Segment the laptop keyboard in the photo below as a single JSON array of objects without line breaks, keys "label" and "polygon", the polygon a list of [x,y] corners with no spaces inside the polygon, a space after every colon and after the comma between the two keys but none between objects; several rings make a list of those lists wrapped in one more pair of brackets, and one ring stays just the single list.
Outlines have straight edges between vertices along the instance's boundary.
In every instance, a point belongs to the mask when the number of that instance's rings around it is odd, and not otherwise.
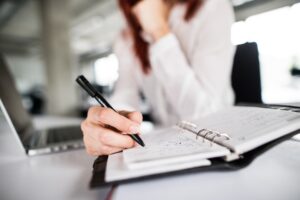
[{"label": "laptop keyboard", "polygon": [[47,144],[51,144],[61,142],[76,140],[82,140],[83,136],[81,130],[79,126],[73,126],[71,127],[61,127],[53,129],[49,129],[47,135]]}]

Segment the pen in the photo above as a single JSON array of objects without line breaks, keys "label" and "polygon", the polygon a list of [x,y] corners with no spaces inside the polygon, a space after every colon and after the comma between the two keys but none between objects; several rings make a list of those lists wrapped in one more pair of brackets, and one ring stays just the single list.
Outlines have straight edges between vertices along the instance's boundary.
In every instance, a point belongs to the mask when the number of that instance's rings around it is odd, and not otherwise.
[{"label": "pen", "polygon": [[[76,82],[92,97],[95,98],[98,103],[103,107],[109,108],[116,112],[117,112],[108,102],[89,82],[83,75],[81,75],[76,78]],[[145,145],[143,141],[138,135],[139,134],[129,134],[130,137],[140,145],[144,147]]]}]

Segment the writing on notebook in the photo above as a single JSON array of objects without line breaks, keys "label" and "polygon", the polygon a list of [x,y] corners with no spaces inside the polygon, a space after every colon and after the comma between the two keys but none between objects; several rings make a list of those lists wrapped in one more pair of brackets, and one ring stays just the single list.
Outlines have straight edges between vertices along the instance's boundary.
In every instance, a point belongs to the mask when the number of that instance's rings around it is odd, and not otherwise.
[{"label": "writing on notebook", "polygon": [[147,142],[147,146],[143,148],[138,147],[133,149],[129,149],[124,151],[124,157],[127,162],[138,162],[156,159],[162,159],[168,157],[176,157],[194,153],[209,152],[212,150],[211,143],[205,143],[201,140],[195,140],[195,135],[191,135],[190,133],[185,133],[176,129],[174,126],[171,130],[164,130],[164,133],[158,133],[143,137],[144,141]]}]

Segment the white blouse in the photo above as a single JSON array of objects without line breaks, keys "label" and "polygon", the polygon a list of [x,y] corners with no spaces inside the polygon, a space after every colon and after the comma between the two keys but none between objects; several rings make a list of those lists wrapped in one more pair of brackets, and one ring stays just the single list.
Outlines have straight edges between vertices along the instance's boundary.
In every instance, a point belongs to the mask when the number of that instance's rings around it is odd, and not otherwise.
[{"label": "white blouse", "polygon": [[111,99],[118,109],[139,110],[140,100],[138,91],[142,91],[151,108],[151,112],[156,121],[161,125],[170,125],[175,123],[179,120],[188,120],[193,121],[202,116],[209,114],[225,107],[233,105],[234,99],[234,94],[231,85],[231,79],[232,63],[235,49],[231,42],[231,26],[234,21],[233,9],[228,0],[206,0],[195,16],[190,21],[186,22],[183,17],[186,7],[180,4],[175,6],[170,13],[169,24],[172,32],[162,38],[150,46],[149,56],[152,69],[150,74],[146,75],[142,72],[139,61],[135,56],[133,49],[133,44],[131,40],[121,37],[116,41],[115,48],[115,52],[119,60],[119,79],[116,84],[114,95]]}]

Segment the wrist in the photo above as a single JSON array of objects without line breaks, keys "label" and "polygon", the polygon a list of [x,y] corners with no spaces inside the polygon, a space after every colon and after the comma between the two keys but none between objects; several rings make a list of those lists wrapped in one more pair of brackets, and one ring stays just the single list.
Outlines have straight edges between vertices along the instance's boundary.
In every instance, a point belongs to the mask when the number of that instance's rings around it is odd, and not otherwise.
[{"label": "wrist", "polygon": [[154,31],[151,33],[153,34],[151,34],[154,40],[154,41],[158,41],[159,39],[163,37],[169,33],[170,33],[170,30],[168,26],[166,25],[164,26],[162,26],[158,28]]}]

